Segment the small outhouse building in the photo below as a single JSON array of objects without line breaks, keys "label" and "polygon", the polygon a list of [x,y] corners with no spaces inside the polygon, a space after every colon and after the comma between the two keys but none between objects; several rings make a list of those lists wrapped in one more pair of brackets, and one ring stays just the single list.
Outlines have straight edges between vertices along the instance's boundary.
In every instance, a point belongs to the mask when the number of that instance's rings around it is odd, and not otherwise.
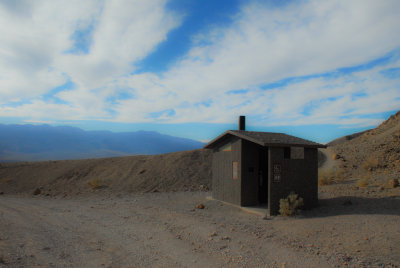
[{"label": "small outhouse building", "polygon": [[212,198],[242,206],[252,206],[267,205],[268,209],[267,215],[277,215],[279,211],[279,199],[286,198],[292,191],[304,199],[304,208],[314,208],[318,202],[318,148],[325,148],[325,145],[281,133],[245,131],[245,116],[239,116],[239,130],[229,130],[207,143],[204,148],[213,149],[212,176]]}]

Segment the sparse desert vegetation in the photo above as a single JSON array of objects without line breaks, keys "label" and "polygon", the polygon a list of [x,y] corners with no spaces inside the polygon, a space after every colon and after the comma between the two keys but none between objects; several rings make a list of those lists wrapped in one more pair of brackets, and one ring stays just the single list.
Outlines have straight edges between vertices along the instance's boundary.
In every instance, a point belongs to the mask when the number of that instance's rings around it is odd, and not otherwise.
[{"label": "sparse desert vegetation", "polygon": [[320,186],[329,185],[333,183],[334,179],[334,174],[332,170],[327,170],[329,171],[319,171],[318,178],[318,185]]},{"label": "sparse desert vegetation", "polygon": [[375,157],[371,157],[367,158],[363,163],[362,166],[365,170],[370,171],[371,171],[379,167],[379,159]]},{"label": "sparse desert vegetation", "polygon": [[5,184],[11,181],[11,179],[9,178],[2,178],[1,181],[2,184]]},{"label": "sparse desert vegetation", "polygon": [[297,194],[293,193],[290,193],[287,198],[281,199],[280,200],[280,207],[279,211],[282,216],[291,216],[297,214],[300,210],[304,204],[303,200],[304,199]]},{"label": "sparse desert vegetation", "polygon": [[370,197],[379,197],[396,196],[398,189],[391,186],[392,182],[399,179],[398,174],[400,174],[400,144],[399,140],[400,126],[400,112],[397,112],[376,128],[363,132],[358,133],[348,138],[337,139],[330,144],[329,149],[330,153],[342,156],[334,162],[336,168],[342,170],[345,175],[345,184],[341,185],[337,185],[330,183],[335,190],[344,193],[360,195],[366,194]]},{"label": "sparse desert vegetation", "polygon": [[364,187],[368,186],[370,178],[368,176],[365,176],[361,177],[359,180],[358,178],[357,185],[360,187]]},{"label": "sparse desert vegetation", "polygon": [[399,180],[397,179],[393,179],[389,180],[389,185],[392,189],[393,188],[399,187],[400,183],[399,185]]},{"label": "sparse desert vegetation", "polygon": [[326,170],[320,170],[318,176],[318,184],[319,186],[330,185],[333,183],[340,183],[344,181],[346,177],[343,171],[339,169],[330,169]]},{"label": "sparse desert vegetation", "polygon": [[101,181],[103,180],[98,179],[94,178],[96,179],[91,179],[88,183],[88,185],[92,188],[90,189],[94,190],[98,189],[104,186],[103,182]]}]

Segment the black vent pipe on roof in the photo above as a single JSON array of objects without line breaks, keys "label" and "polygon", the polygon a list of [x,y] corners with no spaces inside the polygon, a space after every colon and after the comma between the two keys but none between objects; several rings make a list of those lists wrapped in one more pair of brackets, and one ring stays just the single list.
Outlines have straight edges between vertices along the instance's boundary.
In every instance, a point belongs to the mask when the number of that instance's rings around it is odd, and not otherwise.
[{"label": "black vent pipe on roof", "polygon": [[241,131],[245,131],[245,116],[239,116],[239,130]]}]

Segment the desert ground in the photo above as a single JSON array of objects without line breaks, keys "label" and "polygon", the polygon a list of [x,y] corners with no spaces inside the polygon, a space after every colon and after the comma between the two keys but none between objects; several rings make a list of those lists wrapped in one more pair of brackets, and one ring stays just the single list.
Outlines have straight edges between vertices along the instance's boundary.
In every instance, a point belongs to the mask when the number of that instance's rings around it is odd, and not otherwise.
[{"label": "desert ground", "polygon": [[[260,216],[246,212],[237,207],[207,198],[211,192],[188,192],[116,194],[104,190],[92,194],[69,197],[6,195],[0,196],[0,267],[346,267],[400,267],[400,198],[322,197],[320,207],[295,217],[274,217],[267,220]],[[196,207],[201,204],[205,205],[203,209]]]},{"label": "desert ground", "polygon": [[[293,217],[278,216],[266,219],[262,216],[210,198],[211,192],[204,187],[204,192],[197,189],[177,191],[155,191],[153,185],[145,192],[129,192],[101,186],[92,187],[90,179],[86,185],[87,191],[81,190],[60,192],[58,184],[54,184],[53,194],[50,187],[40,187],[41,191],[14,193],[15,186],[9,188],[10,193],[3,192],[0,196],[0,267],[347,267],[400,267],[400,188],[388,188],[378,192],[380,196],[372,195],[372,189],[360,187],[356,189],[351,181],[320,186],[320,206]],[[336,162],[327,158],[321,170],[335,168]],[[348,192],[341,191],[342,187],[348,187]],[[333,153],[328,150],[325,154]]]},{"label": "desert ground", "polygon": [[117,158],[64,161],[50,161],[34,163],[0,163],[0,267],[400,267],[400,188],[395,182],[400,173],[400,112],[376,129],[334,141],[328,148],[320,151],[321,159],[319,174],[319,208],[304,211],[293,217],[276,216],[268,218],[210,198],[211,194],[211,152],[199,150],[154,156],[137,156]]}]

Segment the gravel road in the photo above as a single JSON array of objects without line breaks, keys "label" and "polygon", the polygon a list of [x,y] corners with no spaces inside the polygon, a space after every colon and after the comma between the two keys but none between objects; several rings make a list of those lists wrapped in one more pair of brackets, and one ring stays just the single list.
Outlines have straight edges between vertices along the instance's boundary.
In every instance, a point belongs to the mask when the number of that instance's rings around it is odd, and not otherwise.
[{"label": "gravel road", "polygon": [[[322,247],[340,242],[340,230],[324,233],[318,231],[325,228],[338,227],[336,216],[331,219],[324,217],[314,220],[312,215],[292,219],[277,217],[267,221],[258,216],[246,213],[239,208],[206,198],[209,193],[199,192],[179,192],[175,193],[120,194],[113,195],[105,193],[65,198],[58,197],[0,196],[0,267],[339,267],[347,263],[352,264],[368,265],[359,253],[348,254],[339,250],[323,251]],[[390,215],[386,219],[385,225],[398,235],[399,215]],[[383,257],[377,260],[370,259],[369,264],[388,265],[399,260],[398,256],[392,260]],[[395,240],[386,245],[397,251]],[[372,218],[368,218],[374,228],[379,228]],[[200,203],[205,205],[204,209],[195,208]],[[355,220],[347,218],[350,222]]]}]

